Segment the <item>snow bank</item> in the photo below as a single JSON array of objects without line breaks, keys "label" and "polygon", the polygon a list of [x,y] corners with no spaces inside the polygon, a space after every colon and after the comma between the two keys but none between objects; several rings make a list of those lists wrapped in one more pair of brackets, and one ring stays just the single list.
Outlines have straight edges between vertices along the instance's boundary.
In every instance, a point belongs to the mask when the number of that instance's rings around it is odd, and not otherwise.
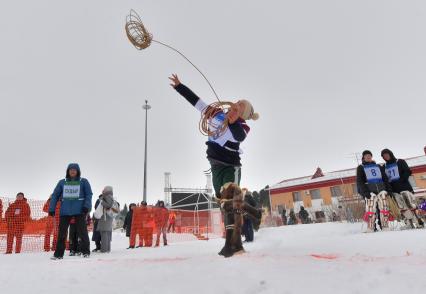
[{"label": "snow bank", "polygon": [[95,254],[89,259],[74,257],[67,257],[62,261],[49,261],[50,254],[44,253],[0,256],[0,286],[7,293],[179,293],[352,293],[422,293],[426,284],[423,273],[426,265],[426,255],[425,230],[386,232],[367,234],[361,233],[361,224],[344,224],[328,223],[323,224],[290,226],[278,228],[262,229],[256,236],[256,243],[245,245],[248,253],[228,259],[220,258],[217,253],[223,244],[223,240],[197,241],[177,243],[167,247],[126,250],[127,240],[121,233],[115,233],[113,239],[113,252],[107,255]]}]

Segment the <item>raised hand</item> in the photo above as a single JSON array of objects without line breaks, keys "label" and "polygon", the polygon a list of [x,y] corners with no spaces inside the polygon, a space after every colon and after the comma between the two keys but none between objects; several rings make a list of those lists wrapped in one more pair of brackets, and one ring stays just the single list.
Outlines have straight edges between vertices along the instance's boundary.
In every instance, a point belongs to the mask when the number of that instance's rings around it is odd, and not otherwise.
[{"label": "raised hand", "polygon": [[178,74],[172,74],[171,78],[170,76],[169,79],[170,80],[173,82],[170,84],[172,87],[176,87],[181,84],[181,83],[177,75]]}]

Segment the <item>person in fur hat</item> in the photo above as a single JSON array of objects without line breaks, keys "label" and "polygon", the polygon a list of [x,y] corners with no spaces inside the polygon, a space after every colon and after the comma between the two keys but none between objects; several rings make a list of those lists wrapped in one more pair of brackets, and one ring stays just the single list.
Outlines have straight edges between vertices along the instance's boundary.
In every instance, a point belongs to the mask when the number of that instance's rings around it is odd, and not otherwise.
[{"label": "person in fur hat", "polygon": [[[180,81],[177,75],[173,74],[169,79],[171,80],[171,86],[180,94],[206,118],[208,122],[208,127],[207,158],[211,166],[212,177],[216,198],[224,198],[223,195],[229,196],[228,188],[237,193],[233,196],[240,197],[241,189],[237,189],[228,183],[235,183],[237,186],[240,184],[241,174],[240,144],[245,140],[251,128],[247,124],[247,120],[256,120],[260,117],[254,110],[253,106],[249,101],[244,99],[231,103],[228,110],[224,110],[210,106],[199,97]],[[224,248],[218,253],[226,257],[232,256],[235,252],[243,250],[240,240],[235,237],[234,230],[238,232],[241,228],[241,224],[237,222],[234,223],[234,219],[240,219],[239,213],[236,213],[234,217],[230,217],[233,210],[238,211],[233,205],[240,201],[234,202],[227,198],[226,206],[223,202],[222,207],[226,207],[225,218],[226,239]],[[232,244],[232,240],[237,240],[237,244]],[[214,113],[207,118],[207,113]],[[223,187],[226,183],[228,187]]]}]

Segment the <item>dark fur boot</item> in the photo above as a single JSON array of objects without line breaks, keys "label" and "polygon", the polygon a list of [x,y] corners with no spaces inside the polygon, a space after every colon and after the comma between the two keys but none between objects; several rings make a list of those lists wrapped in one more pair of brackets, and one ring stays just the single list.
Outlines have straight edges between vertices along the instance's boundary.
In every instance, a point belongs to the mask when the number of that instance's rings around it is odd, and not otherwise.
[{"label": "dark fur boot", "polygon": [[[244,251],[241,238],[241,233],[243,222],[243,206],[244,202],[243,198],[243,194],[239,186],[233,183],[229,183],[224,186],[221,192],[221,196],[222,206],[225,212],[225,225],[227,237],[228,239],[228,234],[230,234],[230,243],[233,254],[236,253],[243,253]],[[232,233],[228,232],[232,229]]]},{"label": "dark fur boot", "polygon": [[234,254],[238,254],[243,253],[245,252],[242,243],[241,234],[242,236],[242,227],[244,222],[243,213],[244,213],[243,208],[244,203],[243,194],[241,190],[237,185],[234,191],[233,202],[234,224],[234,232],[232,240],[232,244],[234,252]]},{"label": "dark fur boot", "polygon": [[231,242],[234,231],[233,229],[229,229],[227,230],[226,231],[226,238],[224,247],[221,250],[218,254],[227,258],[227,257],[231,257],[234,253],[234,251],[232,247]]}]

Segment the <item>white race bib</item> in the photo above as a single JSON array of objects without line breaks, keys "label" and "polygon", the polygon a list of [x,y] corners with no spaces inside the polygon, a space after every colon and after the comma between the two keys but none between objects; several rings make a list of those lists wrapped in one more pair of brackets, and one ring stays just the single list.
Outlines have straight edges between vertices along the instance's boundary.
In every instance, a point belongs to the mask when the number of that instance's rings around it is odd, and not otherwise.
[{"label": "white race bib", "polygon": [[209,141],[212,141],[218,144],[223,147],[225,145],[227,141],[236,142],[232,135],[232,134],[229,128],[227,128],[225,132],[221,134],[217,134],[218,130],[220,130],[225,120],[226,116],[224,113],[218,113],[214,118],[210,120],[209,125],[209,130],[214,133],[216,132],[216,134],[212,136],[209,136]]},{"label": "white race bib", "polygon": [[368,183],[381,183],[383,182],[381,170],[379,165],[375,164],[370,164],[372,165],[368,165],[364,166],[364,169]]},{"label": "white race bib", "polygon": [[68,200],[75,200],[79,199],[80,195],[80,181],[71,181],[69,182],[65,182],[63,192],[63,199]]},{"label": "white race bib", "polygon": [[394,182],[399,180],[400,178],[399,170],[398,167],[397,163],[393,163],[393,164],[386,165],[386,173],[389,179],[389,182]]}]

